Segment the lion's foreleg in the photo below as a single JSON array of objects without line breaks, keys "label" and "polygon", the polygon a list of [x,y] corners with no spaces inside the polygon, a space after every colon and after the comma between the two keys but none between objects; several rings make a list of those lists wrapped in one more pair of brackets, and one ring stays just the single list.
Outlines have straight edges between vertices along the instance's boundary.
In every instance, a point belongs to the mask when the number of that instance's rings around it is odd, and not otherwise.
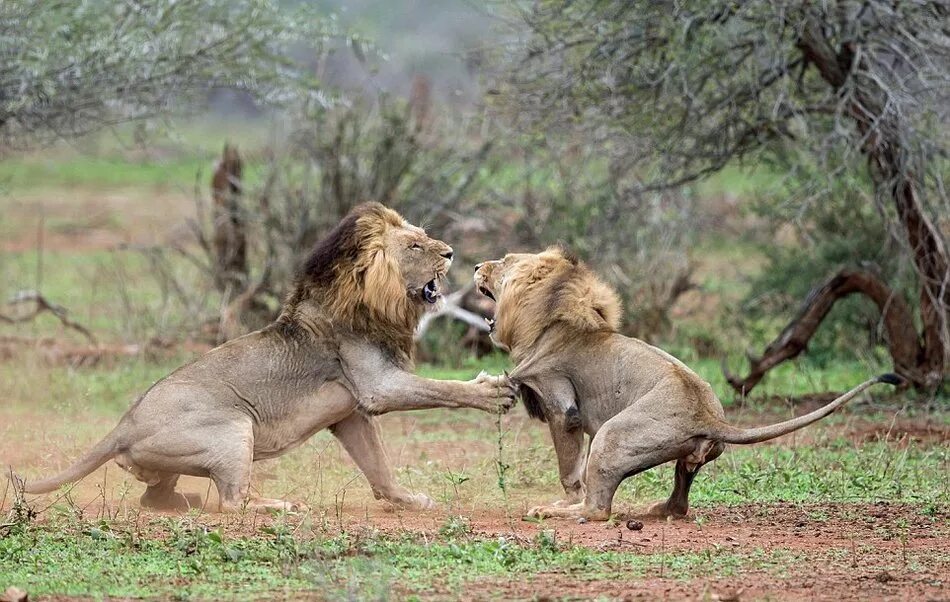
[{"label": "lion's foreleg", "polygon": [[338,439],[366,477],[377,499],[384,499],[400,506],[425,509],[434,507],[436,503],[423,494],[414,494],[399,485],[395,480],[391,465],[380,435],[380,430],[376,419],[358,412],[354,413],[329,428]]},{"label": "lion's foreleg", "polygon": [[555,502],[554,506],[566,506],[578,503],[585,498],[585,476],[587,460],[583,422],[578,407],[575,390],[570,380],[560,375],[547,372],[527,374],[513,378],[522,385],[526,395],[533,395],[541,409],[549,427],[558,462],[560,480],[566,495],[565,499]]},{"label": "lion's foreleg", "polygon": [[494,413],[507,411],[514,404],[515,390],[506,377],[483,374],[470,381],[445,381],[422,378],[406,372],[391,372],[360,388],[359,404],[370,414],[380,414],[396,411],[441,408],[472,408]]},{"label": "lion's foreleg", "polygon": [[506,376],[491,376],[483,373],[471,381],[446,381],[422,378],[405,370],[377,347],[369,344],[343,341],[340,348],[345,373],[361,408],[369,414],[381,414],[391,412],[445,407],[450,408],[474,408],[490,412],[504,412],[513,405],[516,393],[515,388]]}]

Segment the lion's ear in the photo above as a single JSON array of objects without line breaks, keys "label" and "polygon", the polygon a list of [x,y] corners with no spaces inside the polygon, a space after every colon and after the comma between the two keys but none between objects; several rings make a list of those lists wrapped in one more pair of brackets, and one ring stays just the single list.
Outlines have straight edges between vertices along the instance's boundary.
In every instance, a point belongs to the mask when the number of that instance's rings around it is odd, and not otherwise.
[{"label": "lion's ear", "polygon": [[573,266],[579,265],[580,261],[578,255],[574,252],[564,243],[559,241],[559,242],[546,248],[544,252],[546,254],[558,256],[566,260]]},{"label": "lion's ear", "polygon": [[609,286],[599,280],[595,280],[592,286],[594,302],[591,305],[597,316],[607,328],[615,331],[619,330],[622,312],[622,303],[618,294]]},{"label": "lion's ear", "polygon": [[366,268],[363,279],[362,300],[364,304],[378,314],[384,316],[394,323],[404,320],[406,291],[402,279],[401,271],[397,263],[383,250],[377,250]]}]

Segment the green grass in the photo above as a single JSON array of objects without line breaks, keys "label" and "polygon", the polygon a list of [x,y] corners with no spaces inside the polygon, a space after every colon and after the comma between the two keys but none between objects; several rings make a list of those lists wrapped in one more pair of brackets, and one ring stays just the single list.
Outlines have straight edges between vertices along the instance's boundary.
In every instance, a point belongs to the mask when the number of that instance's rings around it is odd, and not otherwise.
[{"label": "green grass", "polygon": [[199,174],[204,174],[205,179],[210,178],[212,156],[200,157],[187,156],[170,158],[158,161],[154,160],[135,161],[116,156],[90,156],[59,158],[33,157],[10,158],[0,161],[0,188],[12,191],[82,187],[101,189],[144,186],[159,188],[179,186],[190,190]]},{"label": "green grass", "polygon": [[[40,288],[47,299],[68,309],[72,318],[93,332],[102,341],[124,340],[143,341],[155,336],[169,336],[173,338],[185,329],[194,328],[196,319],[209,315],[217,300],[208,283],[200,277],[198,269],[183,258],[169,253],[163,267],[167,265],[177,282],[199,306],[186,307],[180,295],[176,294],[171,280],[158,276],[155,266],[145,254],[130,250],[73,252],[65,251],[45,251],[42,257],[42,281],[38,283],[38,253],[31,251],[0,254],[0,300],[5,301],[16,291]],[[55,317],[47,314],[23,328],[42,336],[54,336],[62,333],[62,327]]]},{"label": "green grass", "polygon": [[[750,570],[782,574],[786,566],[796,561],[796,554],[780,549],[733,552],[718,548],[702,552],[672,552],[648,554],[619,551],[599,551],[558,542],[554,531],[541,531],[532,543],[503,537],[484,539],[461,533],[431,541],[412,534],[386,535],[370,532],[328,534],[276,523],[251,536],[229,537],[192,519],[170,519],[149,527],[151,535],[138,530],[134,524],[108,521],[88,522],[65,518],[40,525],[13,525],[0,539],[0,572],[6,584],[14,584],[35,596],[55,595],[103,597],[173,597],[177,599],[233,599],[265,595],[271,599],[297,591],[313,591],[326,598],[386,599],[395,584],[406,593],[439,590],[461,596],[470,582],[494,578],[515,579],[555,573],[582,580],[642,578],[662,572],[667,578],[684,579],[712,574],[730,576]],[[154,537],[155,527],[166,534],[161,538]]]},{"label": "green grass", "polygon": [[[198,178],[201,189],[206,188],[215,160],[219,157],[225,141],[237,145],[246,156],[254,157],[263,144],[273,139],[274,124],[265,119],[248,121],[203,119],[199,120],[175,120],[165,131],[155,131],[147,142],[138,141],[136,125],[125,125],[111,131],[86,137],[68,144],[63,143],[42,153],[10,156],[0,161],[0,191],[65,190],[81,187],[94,190],[141,187],[160,189],[180,187],[191,191]],[[258,170],[252,161],[245,175],[253,181],[257,176]]]},{"label": "green grass", "polygon": [[703,197],[726,195],[733,195],[739,197],[757,197],[770,192],[775,193],[785,184],[782,179],[784,175],[761,165],[747,166],[731,165],[712,175],[696,185],[696,192]]},{"label": "green grass", "polygon": [[[733,446],[721,458],[705,467],[694,483],[689,501],[697,507],[711,507],[758,502],[855,503],[885,501],[927,505],[950,503],[950,483],[939,475],[950,472],[950,453],[945,446],[909,444],[902,449],[893,443],[869,442],[857,445],[842,437],[824,435],[816,443],[794,447],[778,446]],[[618,499],[642,500],[663,498],[669,493],[673,480],[673,465],[663,465],[623,482]]]}]

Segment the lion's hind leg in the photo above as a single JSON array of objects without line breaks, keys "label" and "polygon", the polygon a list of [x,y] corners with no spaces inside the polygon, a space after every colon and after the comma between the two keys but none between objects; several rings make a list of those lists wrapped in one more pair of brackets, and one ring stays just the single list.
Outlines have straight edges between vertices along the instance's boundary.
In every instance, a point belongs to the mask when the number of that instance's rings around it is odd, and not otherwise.
[{"label": "lion's hind leg", "polygon": [[544,506],[532,509],[528,514],[536,517],[583,518],[590,520],[606,520],[610,517],[613,498],[622,480],[654,467],[682,456],[689,451],[684,448],[678,433],[673,429],[632,408],[628,408],[605,423],[592,439],[586,469],[586,494],[583,503],[570,506]]},{"label": "lion's hind leg", "polygon": [[305,504],[278,499],[249,496],[250,488],[251,464],[249,459],[246,464],[234,461],[211,472],[211,477],[218,491],[219,499],[219,511],[226,512],[259,511],[275,511],[300,512],[308,509]]},{"label": "lion's hind leg", "polygon": [[144,508],[161,511],[187,512],[190,508],[200,506],[200,498],[196,496],[185,496],[175,490],[180,475],[176,473],[147,469],[135,463],[128,455],[123,453],[116,456],[114,460],[118,466],[131,474],[138,480],[146,484],[146,491],[140,498],[140,505]]},{"label": "lion's hind leg", "polygon": [[180,475],[169,473],[153,473],[157,480],[149,481],[145,492],[140,498],[140,505],[145,508],[162,511],[186,512],[193,508],[201,507],[201,497],[194,494],[186,495],[176,491],[176,485]]},{"label": "lion's hind leg", "polygon": [[681,518],[687,516],[689,508],[688,498],[692,482],[701,466],[718,458],[726,448],[724,443],[707,439],[703,439],[698,442],[695,450],[684,457],[677,459],[675,471],[673,492],[668,500],[656,502],[647,510],[647,514],[655,516]]}]

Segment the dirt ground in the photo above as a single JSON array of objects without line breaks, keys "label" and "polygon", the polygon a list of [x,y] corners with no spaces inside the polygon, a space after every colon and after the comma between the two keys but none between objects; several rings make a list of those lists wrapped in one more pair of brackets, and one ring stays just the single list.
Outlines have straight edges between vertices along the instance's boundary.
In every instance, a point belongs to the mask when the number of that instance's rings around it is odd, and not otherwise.
[{"label": "dirt ground", "polygon": [[[510,504],[510,517],[500,508],[477,503],[426,512],[400,511],[371,499],[364,482],[357,482],[339,512],[324,508],[322,520],[332,528],[355,532],[366,529],[389,533],[413,533],[425,540],[438,539],[440,529],[452,515],[464,515],[471,521],[471,537],[506,537],[530,543],[540,530],[554,530],[558,544],[584,546],[599,550],[621,550],[638,554],[690,552],[695,553],[752,555],[777,551],[790,560],[787,566],[758,568],[755,561],[743,562],[736,576],[723,577],[711,568],[708,577],[683,580],[664,575],[662,570],[624,580],[580,580],[565,573],[539,573],[529,578],[505,579],[481,578],[469,584],[466,599],[584,599],[588,598],[698,600],[950,600],[950,514],[946,508],[936,510],[936,516],[925,516],[918,507],[895,504],[786,504],[722,506],[693,509],[690,519],[669,521],[638,516],[643,529],[629,530],[625,517],[616,524],[546,521],[542,524],[520,520],[521,499]],[[34,437],[13,436],[11,431],[41,433],[48,418],[41,413],[17,413],[15,427],[0,413],[7,428],[0,428],[0,458],[17,464],[61,466],[62,452],[52,447],[37,455],[54,437],[38,434]],[[887,429],[858,420],[842,427],[849,437],[857,441],[870,439],[947,441],[946,425],[908,421],[896,422]],[[101,487],[103,480],[128,479],[114,467],[91,474],[69,495],[74,503],[93,516],[102,510]],[[232,536],[259,534],[261,525],[275,519],[264,515],[238,516],[209,513],[200,516],[201,523]],[[131,511],[138,524],[148,525],[155,514],[137,509],[138,484],[134,484],[127,500],[108,500],[103,509],[113,515]],[[182,491],[198,492],[213,504],[216,495],[206,479],[182,478]],[[423,598],[434,599],[457,596],[457,591],[436,588],[423,594]],[[422,443],[434,455],[442,452],[445,441]],[[395,420],[388,428],[405,428]]]},{"label": "dirt ground", "polygon": [[[881,600],[934,601],[950,599],[950,540],[946,527],[950,514],[942,513],[936,518],[945,528],[935,532],[932,521],[921,516],[918,509],[886,503],[869,505],[776,505],[704,508],[695,513],[704,517],[701,525],[693,519],[669,521],[641,516],[642,530],[629,530],[625,522],[579,524],[568,521],[527,522],[494,509],[480,508],[469,513],[473,537],[507,537],[531,543],[539,530],[554,530],[557,542],[605,550],[620,550],[645,554],[689,552],[716,554],[721,550],[736,553],[783,551],[790,560],[788,566],[757,569],[747,562],[737,576],[719,577],[712,568],[708,577],[685,580],[664,576],[662,570],[624,580],[581,580],[566,574],[543,572],[527,578],[481,578],[468,585],[463,599],[532,599],[537,600],[602,598],[628,600]],[[380,505],[351,504],[343,507],[343,528],[354,534],[365,528],[392,534],[411,533],[434,540],[451,514],[445,511],[395,512]],[[261,526],[275,519],[266,516],[238,517],[208,514],[200,522],[231,536],[259,534]],[[458,591],[436,588],[422,593],[422,599],[456,598]],[[146,525],[156,514],[142,511],[139,521]],[[299,599],[320,599],[303,593]]]},{"label": "dirt ground", "polygon": [[42,247],[49,251],[80,252],[114,249],[121,245],[148,245],[189,236],[183,218],[194,213],[194,197],[186,192],[176,190],[146,191],[127,189],[99,191],[80,188],[62,196],[47,191],[10,193],[2,199],[5,219],[12,223],[29,225],[0,240],[0,252],[8,253],[34,250],[39,244],[39,227],[42,223]]},{"label": "dirt ground", "polygon": [[[788,551],[796,563],[782,568],[782,577],[763,571],[745,571],[739,576],[725,578],[713,576],[687,581],[665,578],[659,575],[625,581],[579,581],[563,574],[540,574],[528,580],[484,580],[473,585],[472,597],[535,598],[539,599],[604,597],[621,599],[802,600],[947,600],[950,577],[950,538],[933,533],[933,523],[923,519],[915,509],[896,505],[782,505],[705,508],[693,512],[703,517],[702,525],[691,519],[670,521],[638,516],[644,527],[639,531],[630,531],[622,520],[617,525],[548,521],[542,525],[506,517],[496,511],[475,512],[472,516],[473,533],[483,537],[514,536],[530,541],[540,529],[555,529],[557,541],[599,549],[619,549],[641,553],[727,551],[754,553],[756,549]],[[383,515],[372,516],[372,524],[380,530],[424,532],[434,536],[445,517]],[[817,513],[825,515],[820,521],[811,518]],[[906,521],[902,531],[895,526]],[[945,524],[950,515],[941,515]]]}]

